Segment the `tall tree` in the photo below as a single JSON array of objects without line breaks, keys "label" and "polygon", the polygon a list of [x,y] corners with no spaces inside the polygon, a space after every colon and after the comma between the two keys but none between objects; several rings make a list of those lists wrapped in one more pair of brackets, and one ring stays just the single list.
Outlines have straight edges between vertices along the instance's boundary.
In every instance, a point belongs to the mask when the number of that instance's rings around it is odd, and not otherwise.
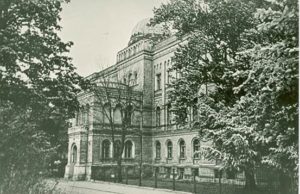
[{"label": "tall tree", "polygon": [[[62,142],[58,141],[59,130],[66,130],[67,125],[65,119],[70,117],[77,108],[78,104],[76,95],[81,89],[85,82],[78,74],[74,72],[75,69],[71,62],[71,58],[67,56],[72,42],[64,43],[56,33],[62,28],[59,24],[61,7],[62,3],[69,2],[62,0],[0,0],[0,107],[1,115],[9,114],[10,119],[2,119],[0,125],[5,127],[1,128],[0,134],[1,138],[0,161],[1,167],[6,169],[10,173],[1,174],[0,186],[3,192],[20,193],[21,191],[14,190],[6,191],[5,188],[13,189],[22,188],[22,192],[27,193],[26,187],[21,187],[16,184],[22,184],[30,180],[30,183],[34,183],[40,175],[38,170],[44,169],[46,161],[49,157],[40,157],[50,152],[49,147],[62,149]],[[37,159],[33,154],[42,159],[39,163],[32,161]],[[22,140],[18,139],[22,133],[24,135]],[[23,160],[19,158],[19,156],[28,158]],[[18,142],[18,144],[11,144],[11,142]],[[21,147],[25,149],[18,149]]]},{"label": "tall tree", "polygon": [[[140,113],[141,108],[142,104],[142,96],[141,92],[134,91],[132,87],[129,84],[130,80],[125,84],[118,81],[116,82],[111,81],[107,78],[103,77],[96,84],[96,85],[92,90],[95,96],[95,107],[96,113],[101,115],[100,118],[100,122],[103,126],[101,127],[105,128],[105,124],[109,126],[109,133],[111,137],[113,148],[113,158],[117,163],[117,174],[118,182],[122,182],[122,155],[124,154],[125,142],[127,135],[133,134],[141,136],[141,132],[134,129],[133,116],[139,116],[134,114]],[[118,144],[118,140],[120,140],[120,144]],[[139,126],[137,129],[140,130]],[[141,120],[138,122],[142,122]]]},{"label": "tall tree", "polygon": [[[224,1],[204,1],[174,0],[155,10],[154,23],[167,22],[171,21],[179,36],[186,38],[187,42],[176,51],[174,58],[174,70],[182,75],[173,84],[174,90],[171,96],[173,100],[178,123],[185,121],[186,114],[181,114],[185,109],[193,104],[195,98],[198,98],[198,107],[201,119],[201,127],[200,136],[213,140],[213,146],[207,149],[208,157],[222,159],[226,167],[245,170],[247,188],[255,188],[254,171],[255,166],[262,163],[267,163],[285,172],[295,172],[298,154],[296,149],[298,145],[297,139],[298,135],[297,119],[298,73],[298,27],[298,10],[297,1]],[[214,89],[208,89],[209,84]]]}]

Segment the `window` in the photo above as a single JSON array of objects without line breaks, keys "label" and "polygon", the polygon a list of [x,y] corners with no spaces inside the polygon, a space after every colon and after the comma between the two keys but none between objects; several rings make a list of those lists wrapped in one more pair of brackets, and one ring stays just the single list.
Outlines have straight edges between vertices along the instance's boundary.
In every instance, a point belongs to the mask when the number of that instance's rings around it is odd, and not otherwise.
[{"label": "window", "polygon": [[183,179],[184,175],[184,168],[178,168],[179,174],[178,179]]},{"label": "window", "polygon": [[196,168],[192,169],[194,174],[194,176],[199,176],[199,168]]},{"label": "window", "polygon": [[132,105],[128,105],[125,112],[125,117],[126,123],[127,125],[131,125],[132,123],[132,116],[134,109],[133,111],[133,106]]},{"label": "window", "polygon": [[79,112],[78,115],[79,113],[78,120],[78,125],[82,125],[83,123],[83,119],[84,115],[83,117],[84,113],[84,108],[82,107],[79,108]]},{"label": "window", "polygon": [[179,148],[180,151],[180,158],[185,158],[185,153],[186,149],[184,140],[180,140],[179,145],[180,150]]},{"label": "window", "polygon": [[71,162],[72,163],[76,163],[77,159],[77,148],[75,144],[72,148]]},{"label": "window", "polygon": [[157,74],[156,77],[156,86],[157,84],[156,89],[159,90],[161,89],[161,74]]},{"label": "window", "polygon": [[84,123],[85,125],[89,125],[89,114],[90,108],[88,104],[86,105],[85,114]]},{"label": "window", "polygon": [[158,128],[161,124],[160,122],[161,112],[160,107],[157,107],[156,110],[156,125]]},{"label": "window", "polygon": [[137,72],[134,72],[134,83],[132,84],[136,85],[137,83]]},{"label": "window", "polygon": [[171,172],[171,167],[165,167],[166,177],[166,178],[170,178],[171,176],[172,170]]},{"label": "window", "polygon": [[109,117],[111,109],[111,107],[109,103],[108,103],[104,105],[103,118],[104,123],[109,123]]},{"label": "window", "polygon": [[118,140],[116,140],[114,144],[114,158],[118,158],[119,154],[120,154],[121,142]]},{"label": "window", "polygon": [[171,110],[171,106],[169,103],[166,108],[167,110],[166,109],[167,116],[166,114],[167,118],[167,126],[171,125],[171,112],[170,108]]},{"label": "window", "polygon": [[116,106],[114,110],[113,119],[114,117],[114,123],[117,124],[121,124],[122,123],[121,112],[121,105],[116,105]]},{"label": "window", "polygon": [[157,141],[156,144],[156,157],[157,159],[161,158],[161,145],[159,141]]},{"label": "window", "polygon": [[125,146],[125,158],[132,158],[132,149],[133,145],[131,141],[126,141]]},{"label": "window", "polygon": [[102,144],[102,157],[106,159],[110,157],[110,141],[108,140],[104,140]]},{"label": "window", "polygon": [[170,70],[167,70],[167,80],[166,81],[168,85],[170,82]]},{"label": "window", "polygon": [[128,85],[132,85],[132,75],[133,74],[129,73],[128,78]]},{"label": "window", "polygon": [[170,141],[168,141],[167,146],[167,157],[168,159],[172,158],[172,147],[173,149],[172,142]]},{"label": "window", "polygon": [[79,111],[77,111],[76,114],[76,126],[80,125],[79,124]]},{"label": "window", "polygon": [[200,158],[200,154],[198,153],[195,154],[195,152],[199,151],[200,149],[200,143],[199,139],[195,139],[193,142],[193,151],[194,155],[193,153],[193,158],[198,159]]},{"label": "window", "polygon": [[198,101],[196,97],[193,101],[192,112],[193,117],[193,121],[197,121],[198,116],[198,112],[197,103]]}]

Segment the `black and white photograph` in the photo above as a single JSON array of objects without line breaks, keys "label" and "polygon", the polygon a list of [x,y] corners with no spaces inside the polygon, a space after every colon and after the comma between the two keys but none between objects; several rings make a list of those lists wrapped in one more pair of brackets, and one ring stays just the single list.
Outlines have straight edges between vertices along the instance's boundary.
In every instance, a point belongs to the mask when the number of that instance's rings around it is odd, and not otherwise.
[{"label": "black and white photograph", "polygon": [[0,194],[225,194],[298,194],[299,187],[299,0],[0,0]]}]

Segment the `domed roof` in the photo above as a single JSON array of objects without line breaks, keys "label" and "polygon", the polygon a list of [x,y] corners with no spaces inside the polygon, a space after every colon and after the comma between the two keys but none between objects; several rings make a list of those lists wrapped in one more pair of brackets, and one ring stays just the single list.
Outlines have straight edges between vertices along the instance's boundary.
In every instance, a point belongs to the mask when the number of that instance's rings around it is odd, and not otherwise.
[{"label": "domed roof", "polygon": [[150,26],[150,18],[146,18],[137,23],[135,27],[133,28],[132,32],[128,45],[134,44],[140,40],[145,39],[150,39],[156,42],[161,40],[170,35],[170,31],[163,26],[163,24],[158,24],[154,26]]},{"label": "domed roof", "polygon": [[149,26],[150,20],[150,18],[146,18],[140,21],[139,21],[133,29],[131,35],[144,34],[142,35],[151,34],[162,34],[167,33],[167,31],[161,24],[153,26]]}]

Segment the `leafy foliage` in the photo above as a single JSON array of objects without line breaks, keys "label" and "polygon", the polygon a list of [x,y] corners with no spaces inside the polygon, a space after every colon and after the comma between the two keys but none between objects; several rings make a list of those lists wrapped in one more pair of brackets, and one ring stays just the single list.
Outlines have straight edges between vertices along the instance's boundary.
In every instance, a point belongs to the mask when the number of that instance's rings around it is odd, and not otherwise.
[{"label": "leafy foliage", "polygon": [[[78,105],[76,94],[81,91],[81,87],[85,87],[86,83],[75,71],[70,59],[67,55],[72,42],[65,43],[61,41],[57,33],[61,28],[59,25],[61,4],[69,1],[59,0],[30,0],[26,1],[12,0],[0,0],[0,114],[3,115],[0,122],[1,128],[0,135],[1,175],[0,186],[3,193],[18,193],[22,192],[27,193],[28,186],[33,182],[38,180],[40,176],[39,172],[43,173],[50,160],[54,160],[58,156],[53,156],[53,147],[61,154],[66,151],[66,138],[59,138],[62,134],[66,134],[67,123],[66,119],[72,116]],[[17,188],[21,190],[12,190]]]},{"label": "leafy foliage", "polygon": [[[178,122],[184,123],[186,115],[181,113],[188,107],[193,106],[194,99],[198,98],[198,111],[200,115],[200,137],[212,140],[212,147],[206,149],[207,157],[214,159],[222,159],[226,167],[245,170],[246,174],[252,173],[256,165],[267,164],[273,166],[287,174],[293,173],[297,174],[298,152],[298,100],[298,6],[297,1],[238,1],[234,0],[226,1],[218,1],[210,0],[206,1],[174,0],[155,10],[155,16],[152,23],[168,22],[172,21],[174,28],[178,30],[178,37],[184,41],[175,54],[173,70],[182,76],[173,82],[174,89],[171,93],[171,99]],[[214,90],[208,90],[208,85],[213,85]]]}]

